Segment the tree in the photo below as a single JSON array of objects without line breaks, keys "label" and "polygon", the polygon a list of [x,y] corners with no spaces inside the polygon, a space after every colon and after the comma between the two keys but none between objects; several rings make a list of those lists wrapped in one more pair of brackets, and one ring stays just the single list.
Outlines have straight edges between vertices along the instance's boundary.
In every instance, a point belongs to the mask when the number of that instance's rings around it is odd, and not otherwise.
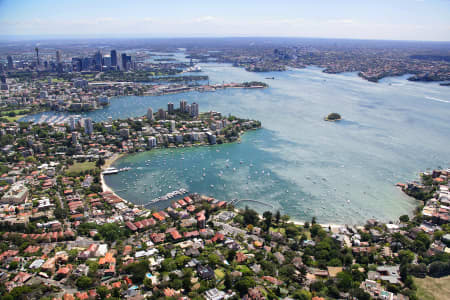
[{"label": "tree", "polygon": [[266,230],[267,231],[269,231],[272,221],[272,212],[268,211],[267,211],[263,213],[264,222]]},{"label": "tree", "polygon": [[86,276],[82,276],[76,280],[76,286],[81,289],[87,289],[92,286],[93,281],[90,277]]},{"label": "tree", "polygon": [[216,254],[212,253],[208,255],[208,260],[211,264],[215,265],[219,265],[221,264],[221,260],[219,256]]},{"label": "tree", "polygon": [[355,288],[352,293],[354,297],[355,297],[359,300],[369,300],[371,299],[370,294],[366,293],[365,291],[360,288]]},{"label": "tree", "polygon": [[113,242],[117,240],[125,234],[118,224],[114,223],[109,223],[100,227],[99,230],[100,235],[106,240],[104,241]]},{"label": "tree", "polygon": [[107,287],[105,286],[98,286],[96,290],[97,293],[101,300],[106,299],[106,298],[109,293],[109,291]]},{"label": "tree", "polygon": [[104,165],[105,163],[105,161],[103,157],[101,157],[97,160],[96,165],[98,167],[100,167]]},{"label": "tree", "polygon": [[419,232],[416,237],[413,244],[416,251],[421,252],[425,252],[429,247],[431,243],[430,239],[426,233],[424,232]]},{"label": "tree", "polygon": [[447,263],[440,261],[435,261],[429,265],[429,275],[433,277],[442,277],[450,274],[450,267],[449,263]]},{"label": "tree", "polygon": [[275,219],[277,224],[279,224],[280,218],[281,218],[281,214],[279,210],[278,209],[275,215]]},{"label": "tree", "polygon": [[252,209],[250,209],[246,206],[243,214],[244,222],[245,225],[251,224],[255,226],[259,218],[257,212]]},{"label": "tree", "polygon": [[233,285],[231,276],[229,272],[228,272],[225,274],[224,283],[226,289],[231,289]]},{"label": "tree", "polygon": [[60,207],[56,207],[54,211],[54,215],[56,218],[62,220],[60,219],[65,219],[67,216],[67,211]]},{"label": "tree", "polygon": [[298,290],[293,293],[293,298],[299,300],[311,300],[312,296],[310,292],[306,290]]},{"label": "tree", "polygon": [[12,261],[9,265],[9,270],[14,270],[18,268],[19,263],[16,261]]},{"label": "tree", "polygon": [[248,289],[252,288],[256,285],[255,282],[252,277],[244,276],[246,277],[243,277],[239,280],[237,281],[235,286],[236,288],[239,292],[241,296],[245,295],[248,291]]},{"label": "tree", "polygon": [[409,216],[407,215],[404,215],[400,216],[399,220],[404,223],[407,223],[409,220]]},{"label": "tree", "polygon": [[152,281],[150,278],[146,277],[145,277],[143,281],[143,283],[145,287],[147,290],[151,290],[153,288]]},{"label": "tree", "polygon": [[399,255],[400,263],[403,264],[408,264],[413,262],[415,256],[413,252],[409,250],[401,250],[400,252],[399,250]]},{"label": "tree", "polygon": [[290,216],[288,215],[283,215],[281,218],[284,224],[288,222],[290,218]]},{"label": "tree", "polygon": [[298,228],[293,224],[288,224],[285,229],[285,234],[286,232],[287,237],[291,238],[295,238],[299,233]]},{"label": "tree", "polygon": [[[148,260],[144,260],[139,262],[128,264],[124,269],[126,273],[132,274],[132,281],[138,283],[142,283],[145,277],[145,274],[148,272],[149,268],[149,264]],[[175,267],[176,269],[176,266],[174,262]]]},{"label": "tree", "polygon": [[337,285],[340,290],[345,292],[349,291],[352,285],[352,276],[348,272],[342,271],[344,272],[339,272],[337,275]]}]

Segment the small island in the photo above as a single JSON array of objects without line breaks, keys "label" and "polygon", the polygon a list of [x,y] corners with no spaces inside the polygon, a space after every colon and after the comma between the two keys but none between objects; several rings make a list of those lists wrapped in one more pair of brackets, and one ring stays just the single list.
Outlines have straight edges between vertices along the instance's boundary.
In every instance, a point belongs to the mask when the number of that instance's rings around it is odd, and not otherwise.
[{"label": "small island", "polygon": [[336,113],[331,113],[323,119],[326,121],[332,121],[332,122],[341,120],[342,119],[340,114]]}]

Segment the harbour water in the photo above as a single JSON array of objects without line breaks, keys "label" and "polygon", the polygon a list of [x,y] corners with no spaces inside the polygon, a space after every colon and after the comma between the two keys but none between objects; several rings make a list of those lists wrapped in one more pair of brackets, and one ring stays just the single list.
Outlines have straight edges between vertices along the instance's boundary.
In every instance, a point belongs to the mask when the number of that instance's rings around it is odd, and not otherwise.
[{"label": "harbour water", "polygon": [[[359,78],[355,73],[337,74],[326,74],[314,67],[284,72],[254,73],[222,64],[202,64],[202,74],[209,74],[211,84],[224,82],[265,81],[271,88],[254,90],[231,89],[202,93],[198,92],[152,97],[126,97],[112,99],[108,108],[84,114],[95,121],[144,115],[149,106],[156,110],[169,102],[178,103],[181,99],[199,103],[201,111],[213,110],[262,121],[263,129],[245,134],[241,143],[204,147],[156,150],[122,157],[113,166],[118,168],[131,167],[130,171],[106,177],[106,183],[122,197],[137,204],[142,204],[180,188],[210,195],[222,200],[230,200],[234,198],[259,200],[272,205],[295,220],[310,220],[313,215],[322,223],[359,223],[373,217],[385,221],[396,220],[399,215],[411,212],[417,204],[395,187],[395,183],[417,179],[418,171],[433,167],[450,167],[450,89],[435,83],[407,82],[407,76],[387,78],[378,83],[371,83]],[[339,112],[344,119],[339,122],[326,122],[322,119],[330,112]],[[239,205],[247,205],[261,212],[268,210],[270,206],[242,201]],[[162,207],[167,206],[169,201],[154,204]],[[37,114],[31,118],[38,120],[42,114]],[[264,79],[274,76],[274,80]]]}]

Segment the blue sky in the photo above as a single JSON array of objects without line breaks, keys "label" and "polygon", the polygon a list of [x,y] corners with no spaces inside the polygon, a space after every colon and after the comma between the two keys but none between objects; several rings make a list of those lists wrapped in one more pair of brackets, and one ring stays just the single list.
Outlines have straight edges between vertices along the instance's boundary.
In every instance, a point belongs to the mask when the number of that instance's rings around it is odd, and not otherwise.
[{"label": "blue sky", "polygon": [[173,37],[246,36],[319,37],[340,38],[450,41],[450,0],[290,0],[255,1],[251,0],[204,1],[190,0],[171,1],[167,0],[108,0],[73,0],[0,0],[0,35],[72,36],[103,37]]}]

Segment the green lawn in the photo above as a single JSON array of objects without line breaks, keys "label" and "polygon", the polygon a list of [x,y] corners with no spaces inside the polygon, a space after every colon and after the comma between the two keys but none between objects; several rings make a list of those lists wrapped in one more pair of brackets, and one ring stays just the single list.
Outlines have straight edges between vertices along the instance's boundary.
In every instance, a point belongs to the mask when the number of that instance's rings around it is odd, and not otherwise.
[{"label": "green lawn", "polygon": [[93,170],[96,168],[95,162],[85,162],[79,163],[77,162],[72,165],[66,170],[66,174],[69,175],[76,176],[83,172]]},{"label": "green lawn", "polygon": [[216,269],[214,272],[216,277],[220,280],[222,280],[225,276],[225,274],[223,270],[221,269]]},{"label": "green lawn", "polygon": [[17,115],[13,117],[5,116],[1,117],[4,118],[8,120],[8,122],[14,122],[21,118],[27,116],[25,115]]},{"label": "green lawn", "polygon": [[275,232],[280,232],[281,234],[285,234],[285,228],[279,227],[278,228],[270,227],[270,231]]},{"label": "green lawn", "polygon": [[445,276],[447,277],[437,278],[428,277],[421,279],[423,278],[414,278],[414,282],[417,287],[417,295],[418,299],[425,300],[433,300],[448,299],[450,292],[450,276]]}]

